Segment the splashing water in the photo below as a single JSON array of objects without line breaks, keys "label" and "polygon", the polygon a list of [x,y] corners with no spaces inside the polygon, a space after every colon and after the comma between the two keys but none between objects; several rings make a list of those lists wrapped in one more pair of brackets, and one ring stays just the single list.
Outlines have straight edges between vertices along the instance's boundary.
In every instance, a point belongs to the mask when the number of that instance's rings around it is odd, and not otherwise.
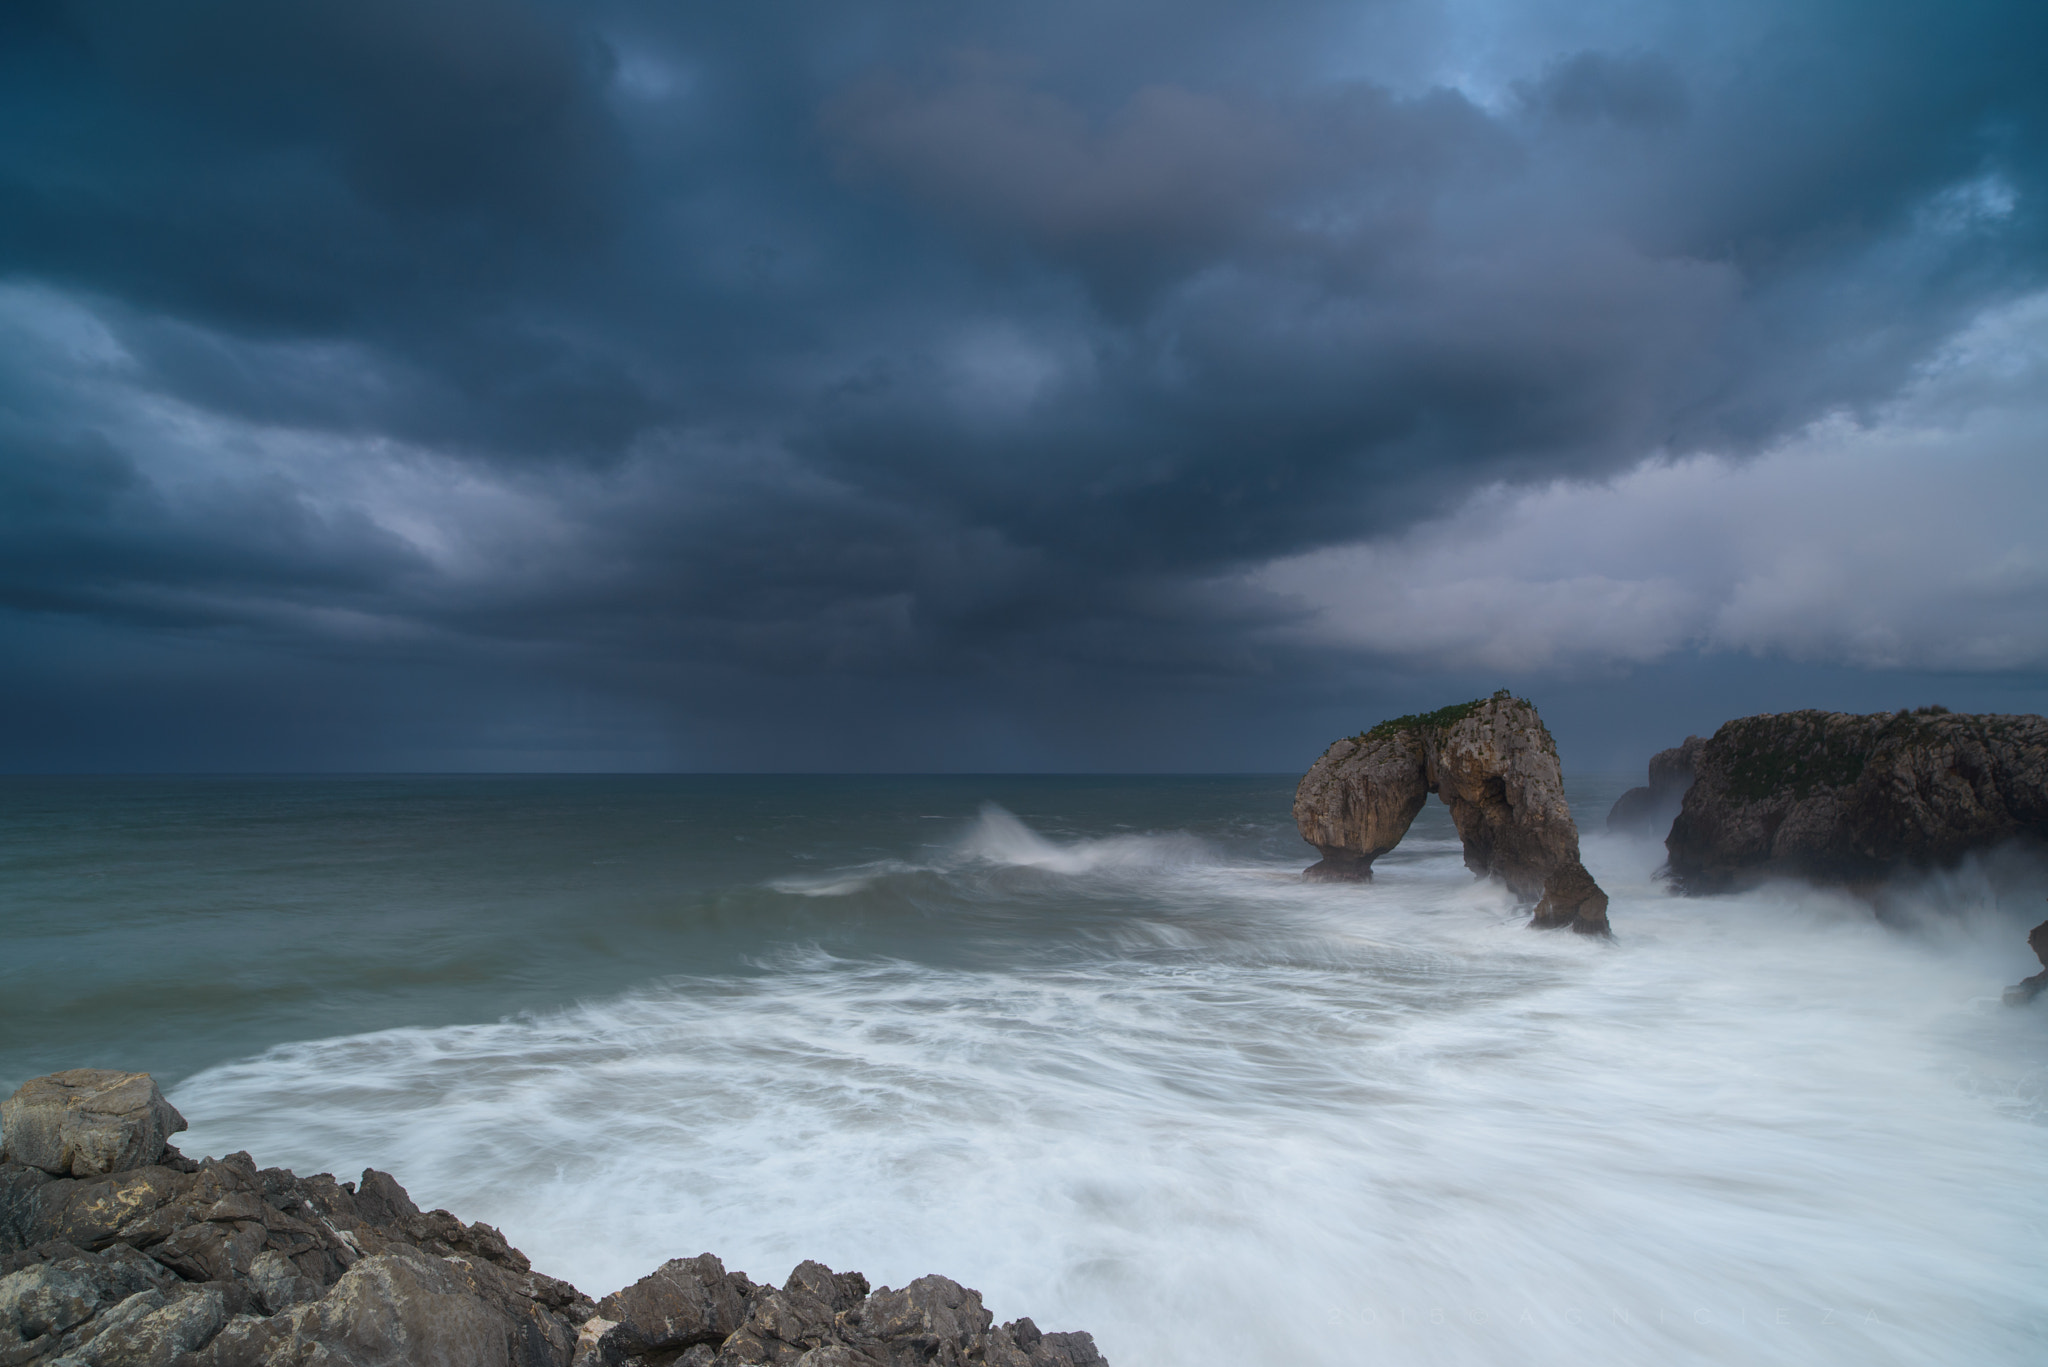
[{"label": "splashing water", "polygon": [[[680,979],[545,1017],[294,1045],[193,1080],[179,1101],[266,1150],[385,1158],[434,1196],[512,1227],[544,1266],[603,1290],[700,1245],[767,1276],[807,1255],[896,1283],[939,1268],[983,1289],[1000,1312],[1093,1327],[1116,1362],[1854,1361],[2025,1361],[2041,1341],[2044,1134],[2020,1097],[2033,1071],[1986,1095],[1968,1049],[2000,1042],[2024,1061],[2040,1036],[2015,1030],[1966,964],[1888,935],[1830,897],[1777,894],[1703,909],[1624,893],[1628,940],[1616,949],[1526,934],[1510,906],[1439,853],[1337,894],[1206,861],[1186,837],[1049,842],[1006,813],[990,810],[943,861],[975,896],[1006,869],[1117,883],[1141,874],[1175,884],[1113,940],[1013,969],[971,970],[789,951],[754,978]],[[900,863],[865,870],[866,885],[932,872]]]},{"label": "splashing water", "polygon": [[[1703,902],[1670,899],[1650,877],[1656,850],[1589,836],[1587,861],[1612,895],[1616,944],[1532,933],[1502,891],[1467,876],[1439,807],[1365,886],[1306,885],[1279,821],[1217,815],[1138,832],[1064,819],[1044,792],[1030,820],[990,807],[948,838],[850,846],[813,873],[763,873],[745,905],[764,931],[741,958],[487,1023],[397,1027],[287,1043],[197,1072],[172,1092],[193,1125],[187,1152],[238,1150],[303,1170],[393,1170],[420,1201],[498,1225],[543,1268],[600,1295],[671,1257],[709,1250],[764,1280],[810,1256],[893,1285],[936,1270],[980,1289],[997,1316],[1091,1330],[1116,1367],[1190,1364],[2032,1363],[2048,1338],[2048,1134],[2042,1103],[2048,1013],[2003,1009],[1997,991],[2023,968],[1988,892],[1961,876],[1912,895],[1949,903],[1937,933],[1899,934],[1844,896],[1784,888]],[[711,933],[678,911],[683,939]]]}]

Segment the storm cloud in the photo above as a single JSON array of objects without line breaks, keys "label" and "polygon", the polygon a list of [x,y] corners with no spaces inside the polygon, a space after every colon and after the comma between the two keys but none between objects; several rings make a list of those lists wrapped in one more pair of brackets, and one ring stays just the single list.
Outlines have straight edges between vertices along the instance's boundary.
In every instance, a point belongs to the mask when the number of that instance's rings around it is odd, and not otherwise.
[{"label": "storm cloud", "polygon": [[[1654,693],[1670,669],[1744,670],[1782,705],[1869,705],[1890,686],[2041,703],[2048,625],[2029,529],[2041,521],[2042,291],[2048,290],[2048,14],[2021,4],[1518,6],[1475,4],[650,5],[629,3],[31,0],[0,13],[0,578],[0,765],[11,767],[1294,767],[1338,719],[1499,680],[1571,707],[1625,677]],[[1701,723],[1643,704],[1643,748]]]}]

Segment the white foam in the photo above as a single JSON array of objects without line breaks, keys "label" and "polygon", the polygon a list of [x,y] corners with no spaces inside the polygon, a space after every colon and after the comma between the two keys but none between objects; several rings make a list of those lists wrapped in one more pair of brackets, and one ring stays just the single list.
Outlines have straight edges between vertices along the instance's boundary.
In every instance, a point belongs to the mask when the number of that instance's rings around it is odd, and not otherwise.
[{"label": "white foam", "polygon": [[1041,869],[1071,875],[1122,872],[1148,873],[1160,869],[1180,870],[1215,862],[1212,853],[1199,841],[1181,833],[1086,838],[1060,842],[1043,837],[1005,809],[992,803],[983,806],[979,818],[953,849],[951,863],[974,862],[1001,867]]},{"label": "white foam", "polygon": [[1589,837],[1588,858],[1613,895],[1618,944],[1531,933],[1498,890],[1465,877],[1452,847],[1388,862],[1372,886],[1304,886],[1273,867],[1229,868],[1187,836],[1056,842],[993,810],[930,865],[830,875],[871,882],[916,867],[967,884],[993,870],[1029,869],[1064,881],[1028,889],[1049,910],[1105,881],[1152,889],[1121,937],[1074,936],[1009,968],[963,967],[793,951],[748,977],[679,979],[546,1017],[300,1043],[194,1077],[176,1091],[194,1153],[240,1148],[301,1169],[390,1169],[423,1201],[497,1224],[542,1267],[601,1295],[673,1256],[712,1250],[761,1279],[811,1256],[894,1285],[937,1270],[983,1290],[997,1316],[1092,1330],[1116,1367],[1198,1363],[1341,1364],[2034,1363],[2048,1334],[2048,1128],[2039,1123],[2048,1012],[2005,1011],[1995,994],[2012,969],[1989,938],[1903,938],[1842,897],[1780,889],[1710,902],[1666,898],[1638,847]]},{"label": "white foam", "polygon": [[890,859],[870,862],[813,876],[792,876],[771,880],[768,886],[778,891],[809,897],[839,897],[863,891],[889,876],[924,871],[925,866]]}]

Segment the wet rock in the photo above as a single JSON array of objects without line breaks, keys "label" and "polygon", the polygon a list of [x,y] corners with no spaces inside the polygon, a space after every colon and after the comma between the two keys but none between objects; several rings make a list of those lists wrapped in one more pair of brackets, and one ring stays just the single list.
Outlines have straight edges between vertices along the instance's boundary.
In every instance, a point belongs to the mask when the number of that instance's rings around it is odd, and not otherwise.
[{"label": "wet rock", "polygon": [[993,1318],[983,1306],[979,1293],[941,1276],[922,1277],[895,1292],[885,1288],[869,1298],[862,1315],[862,1330],[883,1340],[909,1344],[936,1354],[948,1346],[964,1355],[979,1355]]},{"label": "wet rock", "polygon": [[1298,828],[1323,858],[1304,875],[1312,880],[1368,880],[1373,861],[1399,843],[1432,791],[1444,798],[1460,835],[1467,867],[1482,877],[1498,877],[1517,895],[1536,903],[1531,925],[1607,935],[1607,897],[1581,864],[1576,827],[1565,799],[1555,745],[1532,705],[1505,693],[1420,716],[1398,718],[1331,745],[1299,784],[1293,809]]},{"label": "wet rock", "polygon": [[768,1290],[751,1303],[745,1321],[723,1342],[714,1360],[722,1367],[737,1367],[741,1364],[788,1364],[827,1346],[847,1347],[834,1306],[793,1277],[781,1290]]},{"label": "wet rock", "polygon": [[937,1276],[871,1295],[865,1278],[806,1261],[778,1291],[756,1285],[711,1255],[676,1260],[598,1304],[565,1282],[537,1273],[500,1231],[441,1210],[422,1212],[391,1175],[367,1170],[358,1184],[258,1167],[246,1153],[192,1163],[165,1150],[166,1162],[78,1178],[11,1161],[0,1163],[0,1367],[396,1367],[423,1364],[446,1367],[712,1367],[712,1363],[858,1367],[1001,1363],[1008,1367],[1090,1367],[1099,1360],[1087,1335],[1039,1335],[1026,1321],[992,1330],[978,1294]]},{"label": "wet rock", "polygon": [[784,1291],[806,1291],[823,1302],[836,1314],[858,1306],[870,1295],[870,1284],[860,1272],[836,1273],[822,1263],[806,1260],[793,1269],[785,1284]]},{"label": "wet rock", "polygon": [[1728,722],[1698,748],[1695,777],[1666,841],[1670,877],[1687,894],[1722,892],[1778,875],[1849,886],[1876,881],[1900,871],[1950,866],[1967,854],[2012,841],[2048,842],[2048,719],[2027,715],[1968,715],[1926,708],[1916,713],[1847,714],[1810,711],[1755,716]]},{"label": "wet rock", "polygon": [[1698,750],[1704,742],[1699,736],[1690,736],[1681,745],[1660,752],[1649,761],[1647,786],[1629,789],[1612,806],[1606,820],[1607,830],[1636,836],[1664,835],[1680,809],[1684,795],[1694,781],[1694,766]]},{"label": "wet rock", "polygon": [[165,1154],[170,1134],[187,1129],[186,1122],[161,1094],[149,1074],[77,1068],[28,1081],[0,1105],[0,1160],[26,1164],[54,1175],[80,1177],[117,1173],[156,1163]]},{"label": "wet rock", "polygon": [[1097,1350],[1091,1335],[1081,1331],[1041,1333],[1030,1319],[1025,1318],[996,1330],[996,1334],[1007,1335],[1030,1367],[1108,1367]]},{"label": "wet rock", "polygon": [[355,1189],[353,1205],[361,1219],[372,1224],[398,1224],[421,1218],[422,1213],[395,1179],[388,1174],[372,1169],[366,1169]]},{"label": "wet rock", "polygon": [[741,1274],[728,1274],[720,1260],[707,1252],[694,1258],[670,1260],[643,1279],[598,1301],[595,1314],[616,1326],[610,1331],[609,1344],[624,1356],[635,1356],[702,1343],[719,1343],[741,1327],[747,1316],[749,1302],[759,1289]]}]

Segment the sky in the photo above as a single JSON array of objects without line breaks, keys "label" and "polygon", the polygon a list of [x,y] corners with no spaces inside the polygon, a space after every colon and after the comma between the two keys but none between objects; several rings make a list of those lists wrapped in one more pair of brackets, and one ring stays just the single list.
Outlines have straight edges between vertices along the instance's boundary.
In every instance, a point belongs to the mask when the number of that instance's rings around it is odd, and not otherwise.
[{"label": "sky", "polygon": [[2048,664],[2048,7],[2026,0],[1574,0],[1217,4],[1204,0],[660,3],[649,0],[16,0],[0,9],[0,771],[504,770],[1291,771],[1374,720],[1508,688],[1538,703],[1570,768],[1614,773],[1735,715],[1792,708],[2044,711]]}]

